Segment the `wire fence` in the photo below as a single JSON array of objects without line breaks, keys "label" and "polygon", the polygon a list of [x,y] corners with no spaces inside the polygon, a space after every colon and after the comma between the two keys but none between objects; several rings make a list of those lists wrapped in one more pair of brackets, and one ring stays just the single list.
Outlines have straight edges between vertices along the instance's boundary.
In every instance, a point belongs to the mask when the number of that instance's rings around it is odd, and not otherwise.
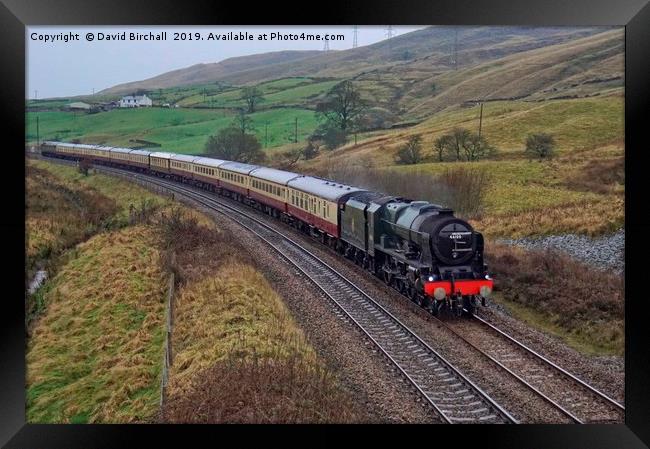
[{"label": "wire fence", "polygon": [[172,355],[172,346],[171,341],[173,322],[173,307],[174,285],[175,283],[173,271],[170,275],[167,295],[166,314],[166,332],[164,346],[162,373],[161,381],[160,402],[160,406],[163,406],[165,398],[165,392],[168,381],[169,373],[169,369],[173,362]]}]

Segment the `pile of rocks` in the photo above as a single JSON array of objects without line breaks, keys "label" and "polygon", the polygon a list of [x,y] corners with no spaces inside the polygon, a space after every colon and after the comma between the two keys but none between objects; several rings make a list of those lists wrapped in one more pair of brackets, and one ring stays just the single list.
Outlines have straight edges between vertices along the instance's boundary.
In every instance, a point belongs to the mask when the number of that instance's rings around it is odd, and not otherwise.
[{"label": "pile of rocks", "polygon": [[570,234],[539,237],[531,237],[516,239],[505,239],[497,240],[498,243],[517,245],[530,250],[541,250],[550,249],[560,251],[596,267],[621,273],[624,271],[624,251],[625,235],[624,230],[620,228],[617,232],[598,238],[592,238],[581,235]]}]

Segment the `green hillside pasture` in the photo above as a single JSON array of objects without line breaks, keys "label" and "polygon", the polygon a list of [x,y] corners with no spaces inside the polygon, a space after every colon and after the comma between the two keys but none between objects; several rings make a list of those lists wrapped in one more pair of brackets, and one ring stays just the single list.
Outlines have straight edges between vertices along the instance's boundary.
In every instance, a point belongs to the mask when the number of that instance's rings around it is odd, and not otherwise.
[{"label": "green hillside pasture", "polygon": [[[243,107],[245,103],[241,100],[242,94],[242,88],[228,88],[222,92],[216,92],[218,86],[207,84],[174,88],[162,89],[162,92],[155,91],[151,92],[154,98],[159,98],[161,102],[177,103],[181,106],[197,106],[199,105],[222,108],[227,107]],[[300,86],[312,84],[312,79],[303,77],[286,78],[263,83],[257,85],[264,95],[270,94]]]},{"label": "green hillside pasture", "polygon": [[[576,99],[556,100],[539,102],[503,101],[485,103],[483,111],[482,134],[500,150],[506,152],[523,150],[526,137],[529,133],[543,132],[552,134],[555,138],[559,152],[596,147],[618,141],[622,141],[624,134],[624,98],[618,95]],[[469,108],[462,108],[444,113],[438,114],[414,128],[413,132],[434,133],[432,140],[455,126],[461,126],[477,132],[479,123],[479,106]]]},{"label": "green hillside pasture", "polygon": [[[145,108],[139,109],[117,110],[95,114],[78,114],[66,112],[38,112],[41,140],[56,140],[69,141],[73,139],[79,139],[84,142],[130,147],[134,144],[129,139],[143,139],[161,144],[161,150],[165,150],[190,154],[202,153],[208,136],[230,125],[234,117],[225,111],[218,111],[175,109]],[[268,147],[286,144],[294,136],[294,119],[298,117],[298,140],[303,141],[317,126],[315,112],[304,109],[281,108],[259,112],[251,115],[258,139],[264,145],[265,125],[268,121]],[[36,114],[29,112],[27,116],[26,140],[32,142],[36,140]]]},{"label": "green hillside pasture", "polygon": [[[298,141],[303,141],[311,134],[318,125],[313,110],[283,108],[258,112],[250,115],[255,129],[254,133],[263,147],[265,143],[265,125],[268,121],[268,148],[285,144],[293,140],[295,129],[295,118],[298,118]],[[164,150],[186,154],[203,154],[205,144],[209,136],[215,134],[221,129],[228,127],[233,121],[233,115],[213,114],[217,117],[203,122],[181,125],[156,128],[142,134],[143,139],[161,143]]]},{"label": "green hillside pasture", "polygon": [[265,124],[268,123],[268,148],[283,145],[293,141],[295,129],[295,119],[298,118],[298,142],[305,141],[310,134],[312,134],[318,125],[316,113],[310,110],[304,109],[282,108],[277,108],[258,112],[251,115],[255,129],[255,133],[263,147],[265,143]]},{"label": "green hillside pasture", "polygon": [[[307,78],[301,79],[285,79],[261,84],[257,86],[263,93],[264,99],[260,104],[260,108],[267,108],[273,106],[304,105],[308,101],[313,98],[328,91],[340,81],[334,80],[309,83]],[[200,91],[195,95],[189,96],[178,103],[182,106],[203,106],[219,108],[241,108],[246,106],[246,102],[242,99],[243,89],[235,89],[211,96],[204,96]]]},{"label": "green hillside pasture", "polygon": [[244,107],[245,103],[241,98],[242,94],[241,89],[234,89],[213,95],[204,95],[199,89],[194,93],[187,96],[179,101],[178,104],[185,107],[192,106],[197,106],[201,105],[218,108],[235,108]]},{"label": "green hillside pasture", "polygon": [[50,109],[60,108],[72,102],[70,99],[58,99],[36,100],[31,99],[26,102],[27,107],[32,107]]},{"label": "green hillside pasture", "polygon": [[[121,137],[138,137],[143,132],[150,129],[181,125],[206,121],[223,116],[222,112],[217,113],[213,112],[196,110],[179,110],[155,108],[142,108],[140,109],[122,109],[92,114],[65,112],[48,112],[38,113],[39,119],[41,140],[54,139],[68,140],[76,138],[98,143]],[[27,113],[27,121],[26,140],[31,141],[36,140],[36,113]]]},{"label": "green hillside pasture", "polygon": [[300,103],[327,92],[340,82],[339,80],[334,80],[332,81],[326,81],[295,87],[271,94],[265,96],[265,99],[262,105],[278,104],[293,104]]},{"label": "green hillside pasture", "polygon": [[305,77],[290,77],[288,78],[283,78],[279,79],[258,84],[258,87],[266,94],[267,94],[295,87],[312,83],[315,81],[311,78]]}]

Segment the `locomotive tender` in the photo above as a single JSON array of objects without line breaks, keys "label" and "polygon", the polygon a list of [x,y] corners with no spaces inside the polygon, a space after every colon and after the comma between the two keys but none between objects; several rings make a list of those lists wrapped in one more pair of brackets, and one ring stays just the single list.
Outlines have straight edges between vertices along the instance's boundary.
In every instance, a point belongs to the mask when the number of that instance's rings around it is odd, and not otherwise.
[{"label": "locomotive tender", "polygon": [[95,163],[136,170],[190,184],[227,196],[273,216],[311,235],[377,276],[422,307],[437,315],[444,311],[459,315],[465,312],[472,313],[479,303],[483,305],[492,292],[493,284],[483,260],[483,238],[481,233],[474,231],[469,223],[454,216],[452,210],[435,204],[386,195],[316,177],[254,165],[202,157],[84,144],[76,144],[50,141],[41,144],[42,155],[74,160],[86,159]]}]

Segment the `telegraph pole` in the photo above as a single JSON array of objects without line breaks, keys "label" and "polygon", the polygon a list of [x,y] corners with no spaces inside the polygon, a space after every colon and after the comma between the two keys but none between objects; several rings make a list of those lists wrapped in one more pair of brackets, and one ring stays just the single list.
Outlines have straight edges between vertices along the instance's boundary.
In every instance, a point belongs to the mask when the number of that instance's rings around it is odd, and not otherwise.
[{"label": "telegraph pole", "polygon": [[[37,106],[36,113],[36,123],[37,143],[37,148],[40,148],[40,138],[39,121],[38,108]],[[35,101],[39,100],[38,99],[38,92],[39,91],[35,90]]]},{"label": "telegraph pole", "polygon": [[480,139],[481,135],[482,123],[483,107],[483,103],[481,100],[480,106],[480,110],[479,125],[478,136]]},{"label": "telegraph pole", "polygon": [[328,52],[330,50],[329,45],[329,41],[327,40],[325,40],[324,43],[323,51],[326,52]]},{"label": "telegraph pole", "polygon": [[388,48],[389,58],[392,51],[392,44],[391,40],[393,36],[393,30],[392,25],[388,25],[386,29],[386,33],[385,34],[388,41]]},{"label": "telegraph pole", "polygon": [[357,48],[358,46],[358,26],[356,25],[354,25],[353,38],[353,44],[352,48]]},{"label": "telegraph pole", "polygon": [[298,141],[298,119],[296,116],[295,121],[295,126],[294,143],[297,143]]}]

